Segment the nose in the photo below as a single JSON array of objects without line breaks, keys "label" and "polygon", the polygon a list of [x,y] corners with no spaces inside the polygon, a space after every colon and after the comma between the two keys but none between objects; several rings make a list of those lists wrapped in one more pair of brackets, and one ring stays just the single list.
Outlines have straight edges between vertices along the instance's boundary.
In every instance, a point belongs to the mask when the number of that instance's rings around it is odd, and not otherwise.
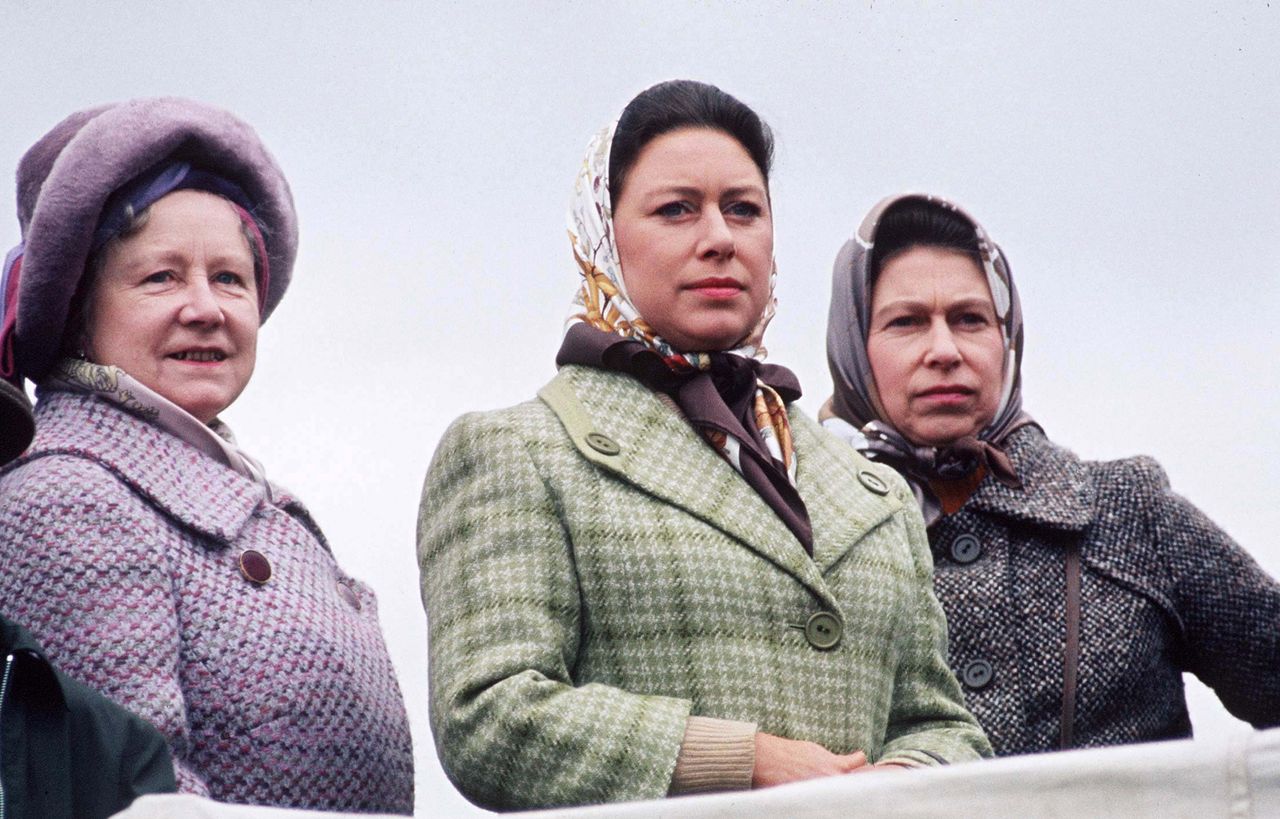
[{"label": "nose", "polygon": [[951,325],[944,319],[931,321],[925,354],[925,364],[933,367],[950,368],[961,362],[961,356]]},{"label": "nose", "polygon": [[184,300],[179,313],[179,320],[184,324],[219,326],[225,319],[222,308],[206,276],[192,276],[184,292]]},{"label": "nose", "polygon": [[736,251],[733,233],[723,214],[717,208],[709,208],[703,219],[703,232],[699,239],[698,257],[705,259],[719,258],[725,260],[732,259]]}]

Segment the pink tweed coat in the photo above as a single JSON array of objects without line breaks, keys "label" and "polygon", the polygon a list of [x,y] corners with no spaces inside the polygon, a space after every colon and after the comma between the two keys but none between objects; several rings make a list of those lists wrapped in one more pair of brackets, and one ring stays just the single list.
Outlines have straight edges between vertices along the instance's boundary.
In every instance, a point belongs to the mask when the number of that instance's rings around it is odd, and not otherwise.
[{"label": "pink tweed coat", "polygon": [[[181,789],[225,801],[331,810],[410,813],[413,805],[412,748],[402,696],[380,631],[373,593],[339,569],[322,534],[301,503],[282,492],[270,503],[263,489],[153,424],[93,396],[46,391],[37,409],[37,437],[29,452],[0,473],[0,613],[30,627],[62,669],[155,724],[168,739]],[[258,586],[240,573],[239,556],[248,548],[267,556],[274,575]]]}]

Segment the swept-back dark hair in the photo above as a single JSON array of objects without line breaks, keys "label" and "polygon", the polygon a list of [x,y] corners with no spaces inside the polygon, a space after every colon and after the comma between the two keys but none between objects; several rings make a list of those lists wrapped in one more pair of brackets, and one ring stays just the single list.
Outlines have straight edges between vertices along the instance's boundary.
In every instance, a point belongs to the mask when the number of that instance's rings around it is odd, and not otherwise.
[{"label": "swept-back dark hair", "polygon": [[750,107],[713,85],[690,80],[673,80],[653,86],[636,96],[624,109],[613,137],[609,161],[609,192],[612,201],[616,203],[631,169],[644,146],[660,135],[683,127],[705,127],[719,130],[736,139],[747,152],[761,173],[767,189],[774,148],[772,130]]},{"label": "swept-back dark hair", "polygon": [[873,277],[878,275],[884,263],[897,253],[919,246],[944,248],[962,252],[969,256],[981,267],[982,261],[979,251],[975,227],[969,219],[949,208],[929,200],[912,198],[893,204],[881,217],[876,227],[870,267]]}]

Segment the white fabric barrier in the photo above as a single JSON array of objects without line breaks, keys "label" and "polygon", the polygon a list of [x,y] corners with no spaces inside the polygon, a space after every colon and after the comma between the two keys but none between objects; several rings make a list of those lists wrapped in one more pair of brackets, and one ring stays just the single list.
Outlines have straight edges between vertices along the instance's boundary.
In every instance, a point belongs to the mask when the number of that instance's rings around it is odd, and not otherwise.
[{"label": "white fabric barrier", "polygon": [[[320,819],[324,817],[353,817],[358,815],[240,805],[221,803],[189,794],[146,795],[138,799],[127,809],[115,815],[112,819]],[[404,819],[381,814],[358,814],[361,819]]]},{"label": "white fabric barrier", "polygon": [[920,771],[855,774],[756,791],[523,814],[521,819],[641,819],[714,819],[836,817],[859,819],[991,819],[998,817],[1037,817],[1142,819],[1280,817],[1280,728],[1268,731],[1239,733],[1215,740],[1172,742],[1001,759]]},{"label": "white fabric barrier", "polygon": [[[847,775],[763,790],[520,814],[523,819],[712,819],[838,817],[857,819],[992,819],[996,817],[1037,817],[1143,819],[1280,817],[1280,728],[1267,731],[1237,733],[1210,740],[1193,740],[1010,758],[927,770]],[[116,819],[303,819],[339,816],[335,814],[220,804],[184,794],[142,797]]]}]

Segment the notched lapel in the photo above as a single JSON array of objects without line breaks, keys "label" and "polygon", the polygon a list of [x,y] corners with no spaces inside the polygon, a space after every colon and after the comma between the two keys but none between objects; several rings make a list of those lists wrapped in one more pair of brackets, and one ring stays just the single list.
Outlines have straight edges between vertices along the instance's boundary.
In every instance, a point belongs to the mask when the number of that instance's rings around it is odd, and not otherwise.
[{"label": "notched lapel", "polygon": [[881,494],[867,486],[889,485],[881,478],[889,469],[861,459],[849,445],[821,429],[814,421],[793,407],[790,413],[793,436],[799,456],[797,481],[808,510],[814,537],[814,561],[823,572],[827,571],[864,537],[900,510],[903,504],[890,492]]},{"label": "notched lapel", "polygon": [[560,420],[580,453],[588,460],[647,493],[684,510],[737,540],[791,574],[825,600],[829,596],[817,566],[780,518],[724,459],[703,441],[685,419],[646,388],[626,375],[568,365],[538,394]]},{"label": "notched lapel", "polygon": [[1005,449],[1017,470],[1023,486],[1018,488],[1006,487],[988,476],[969,501],[971,508],[1066,531],[1082,531],[1094,521],[1096,503],[1096,492],[1086,467],[1067,451],[1049,442],[1039,427],[1027,426],[1014,433]]}]

